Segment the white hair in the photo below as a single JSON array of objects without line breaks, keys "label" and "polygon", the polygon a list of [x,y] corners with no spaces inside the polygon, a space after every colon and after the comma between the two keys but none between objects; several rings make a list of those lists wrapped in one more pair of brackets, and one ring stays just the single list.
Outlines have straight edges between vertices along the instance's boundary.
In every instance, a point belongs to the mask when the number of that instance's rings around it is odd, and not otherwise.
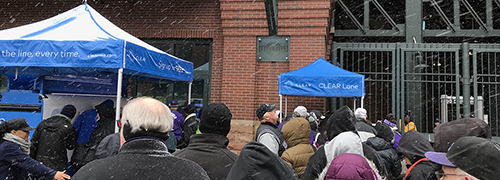
[{"label": "white hair", "polygon": [[131,132],[136,132],[142,128],[143,129],[151,131],[164,133],[172,130],[173,126],[173,117],[170,110],[166,105],[159,101],[155,99],[148,97],[139,97],[128,102],[123,108],[122,121],[123,124],[129,124],[131,128]]}]

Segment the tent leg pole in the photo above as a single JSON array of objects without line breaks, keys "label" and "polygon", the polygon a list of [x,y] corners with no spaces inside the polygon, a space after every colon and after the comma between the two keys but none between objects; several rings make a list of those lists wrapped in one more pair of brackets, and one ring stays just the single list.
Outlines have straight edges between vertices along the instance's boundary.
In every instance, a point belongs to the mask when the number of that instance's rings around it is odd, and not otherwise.
[{"label": "tent leg pole", "polygon": [[283,112],[282,107],[282,95],[281,94],[279,95],[280,101],[280,109],[281,113],[279,114],[280,122],[281,124],[282,122],[282,116]]},{"label": "tent leg pole", "polygon": [[285,118],[287,115],[288,110],[287,112],[288,103],[287,105],[288,96],[286,95],[285,95]]},{"label": "tent leg pole", "polygon": [[[121,69],[118,69],[118,76],[117,89],[116,104],[115,115],[115,119],[120,119],[121,103],[122,86],[123,74],[123,68],[119,68]],[[118,128],[116,120],[115,123],[115,132],[118,132]]]},{"label": "tent leg pole", "polygon": [[188,89],[188,100],[187,104],[190,104],[191,102],[191,94],[192,86],[192,82],[189,82]]},{"label": "tent leg pole", "polygon": [[353,108],[355,111],[356,107],[356,98],[352,98],[354,99],[353,102]]},{"label": "tent leg pole", "polygon": [[363,108],[363,103],[364,105],[363,101],[364,103],[364,96],[362,96],[361,99],[361,108]]}]

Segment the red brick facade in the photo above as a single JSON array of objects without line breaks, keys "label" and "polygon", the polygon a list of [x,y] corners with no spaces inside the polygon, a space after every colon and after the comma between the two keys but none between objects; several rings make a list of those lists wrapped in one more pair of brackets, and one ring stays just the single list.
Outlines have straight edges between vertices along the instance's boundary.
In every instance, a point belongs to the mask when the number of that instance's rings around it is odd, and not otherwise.
[{"label": "red brick facade", "polygon": [[[256,62],[256,36],[267,36],[268,32],[265,9],[263,0],[167,0],[158,1],[138,0],[88,0],[88,4],[116,25],[133,35],[142,38],[213,38],[212,70],[210,102],[222,102],[227,104],[233,114],[233,125],[229,138],[231,139],[230,148],[238,151],[249,141],[253,140],[254,123],[256,122],[255,110],[261,103],[279,104],[278,87],[278,74],[295,70],[308,64],[320,57],[326,57],[328,53],[328,28],[331,5],[330,0],[278,0],[278,35],[290,35],[290,62]],[[51,17],[68,10],[81,4],[82,0],[60,0],[39,2],[28,0],[2,0],[0,4],[0,29],[6,29],[39,21]],[[325,112],[325,98],[288,97],[288,108],[289,112],[298,105],[305,105],[309,110],[316,109]]]}]

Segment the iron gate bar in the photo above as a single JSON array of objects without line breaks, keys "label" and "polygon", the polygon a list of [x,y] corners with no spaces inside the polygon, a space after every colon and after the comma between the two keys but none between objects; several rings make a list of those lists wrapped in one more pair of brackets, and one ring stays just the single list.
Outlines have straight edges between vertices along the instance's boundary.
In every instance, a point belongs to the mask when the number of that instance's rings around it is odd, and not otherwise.
[{"label": "iron gate bar", "polygon": [[385,19],[389,22],[392,27],[398,31],[400,31],[397,26],[393,19],[389,16],[383,7],[379,4],[378,0],[371,0],[377,9],[381,12]]},{"label": "iron gate bar", "polygon": [[460,0],[462,1],[464,5],[468,10],[476,21],[482,28],[483,26],[484,31],[488,31],[488,30],[485,23],[484,23],[476,12],[472,7],[467,0]]},{"label": "iron gate bar", "polygon": [[446,24],[453,32],[457,32],[456,31],[453,25],[446,15],[442,10],[439,5],[435,0],[430,0],[431,4],[438,13],[441,18]]},{"label": "iron gate bar", "polygon": [[349,17],[363,34],[365,34],[366,33],[363,27],[353,14],[344,3],[343,0],[336,0],[336,2],[338,2],[342,9],[346,12]]},{"label": "iron gate bar", "polygon": [[499,7],[500,7],[500,0],[494,0],[495,4]]}]

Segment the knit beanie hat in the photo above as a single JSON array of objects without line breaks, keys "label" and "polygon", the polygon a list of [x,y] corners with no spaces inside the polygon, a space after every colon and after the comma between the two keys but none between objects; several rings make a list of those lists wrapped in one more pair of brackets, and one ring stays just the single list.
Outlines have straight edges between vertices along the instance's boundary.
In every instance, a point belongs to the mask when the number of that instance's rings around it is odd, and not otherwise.
[{"label": "knit beanie hat", "polygon": [[225,136],[229,133],[231,126],[231,121],[232,115],[229,109],[225,104],[221,103],[213,103],[215,104],[210,104],[206,109],[202,111],[201,117],[201,121],[199,126],[199,130],[203,133],[212,133],[219,134]]},{"label": "knit beanie hat", "polygon": [[64,115],[69,118],[72,119],[73,119],[76,113],[76,109],[75,106],[68,104],[69,105],[65,105],[61,111],[60,114]]}]

